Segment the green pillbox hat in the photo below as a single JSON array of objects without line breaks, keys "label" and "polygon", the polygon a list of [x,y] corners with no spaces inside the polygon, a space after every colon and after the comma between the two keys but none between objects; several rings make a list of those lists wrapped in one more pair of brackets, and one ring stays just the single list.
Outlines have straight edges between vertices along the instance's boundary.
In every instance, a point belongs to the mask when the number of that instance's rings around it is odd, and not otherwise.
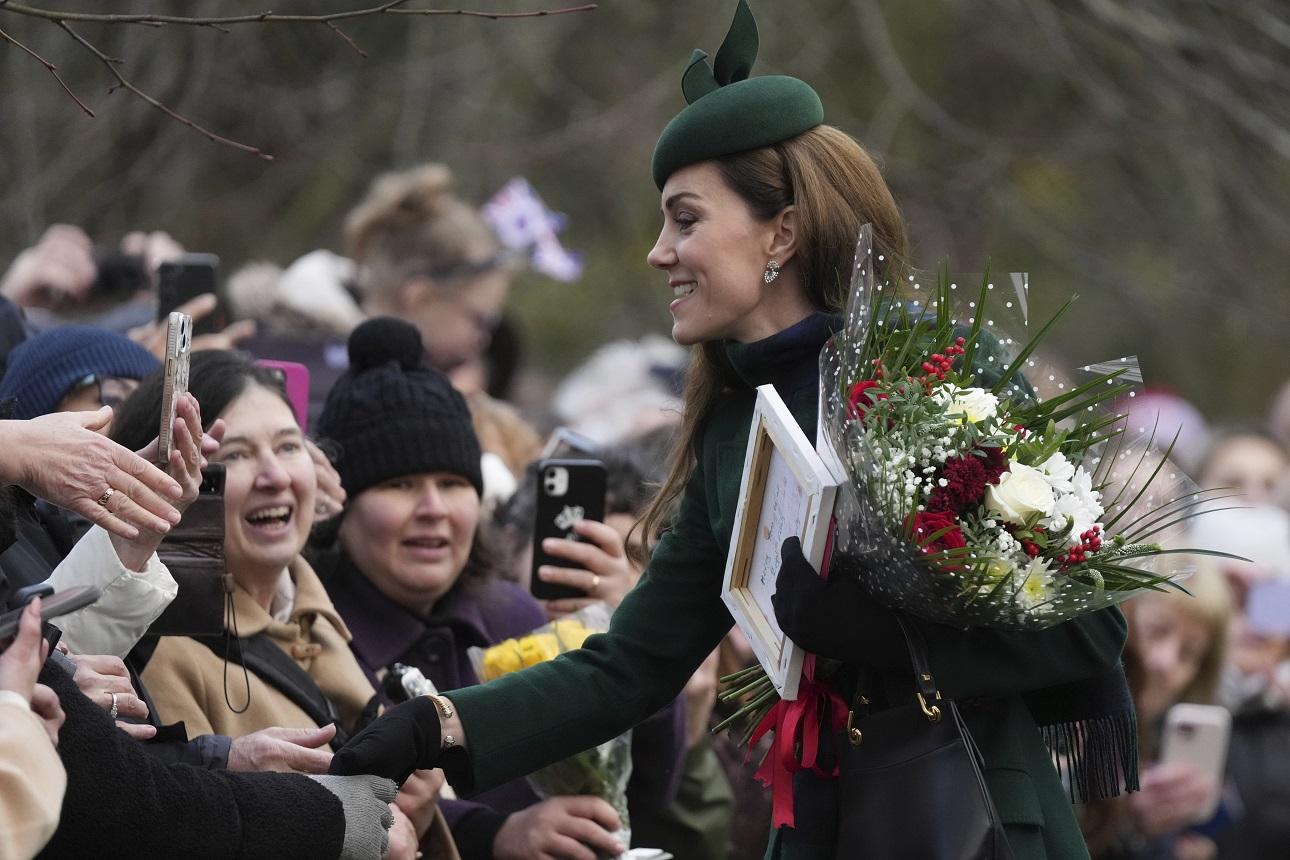
[{"label": "green pillbox hat", "polygon": [[688,105],[668,123],[655,146],[652,162],[653,179],[660,191],[671,174],[683,167],[714,158],[774,144],[796,136],[824,122],[822,102],[810,86],[795,78],[784,76],[749,77],[759,46],[757,27],[746,0],[739,0],[734,19],[711,67],[706,52],[695,50],[682,78],[682,91]]}]

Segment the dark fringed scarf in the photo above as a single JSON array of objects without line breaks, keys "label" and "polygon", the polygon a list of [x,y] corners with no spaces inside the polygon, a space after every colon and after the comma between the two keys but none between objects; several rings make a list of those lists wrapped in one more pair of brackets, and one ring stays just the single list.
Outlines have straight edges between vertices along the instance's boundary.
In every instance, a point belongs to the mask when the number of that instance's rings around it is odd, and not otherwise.
[{"label": "dark fringed scarf", "polygon": [[1122,786],[1125,791],[1138,791],[1138,737],[1135,711],[1123,668],[1118,666],[1101,675],[1024,694],[1023,698],[1038,726],[1059,773],[1068,783],[1072,802],[1086,802],[1120,795]]}]

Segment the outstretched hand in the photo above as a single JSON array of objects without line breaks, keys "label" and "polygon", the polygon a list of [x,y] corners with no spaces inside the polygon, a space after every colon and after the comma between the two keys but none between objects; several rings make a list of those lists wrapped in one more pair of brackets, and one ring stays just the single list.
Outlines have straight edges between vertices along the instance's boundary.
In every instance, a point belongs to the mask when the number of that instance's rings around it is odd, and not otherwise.
[{"label": "outstretched hand", "polygon": [[147,460],[102,435],[113,415],[110,406],[94,412],[56,413],[25,421],[2,421],[0,429],[0,476],[41,498],[79,514],[91,522],[127,540],[134,540],[144,528],[164,535],[181,516],[173,504],[184,494],[181,485]]},{"label": "outstretched hand", "polygon": [[332,758],[329,772],[334,775],[373,774],[391,779],[401,785],[415,769],[433,769],[438,765],[442,742],[439,712],[434,702],[426,696],[417,696],[388,710],[356,735]]}]

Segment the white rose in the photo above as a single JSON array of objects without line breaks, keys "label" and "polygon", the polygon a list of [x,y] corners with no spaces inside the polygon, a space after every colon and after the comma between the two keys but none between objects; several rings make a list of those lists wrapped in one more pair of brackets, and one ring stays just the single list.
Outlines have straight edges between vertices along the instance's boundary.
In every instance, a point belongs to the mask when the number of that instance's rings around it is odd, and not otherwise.
[{"label": "white rose", "polygon": [[1054,510],[1055,502],[1053,490],[1044,475],[1035,468],[1011,461],[1009,471],[1002,474],[998,484],[989,488],[986,495],[986,507],[997,513],[1002,520],[1021,526],[1027,517],[1035,513],[1050,517]]},{"label": "white rose", "polygon": [[950,397],[950,401],[946,409],[946,414],[950,416],[961,415],[969,422],[976,423],[995,416],[997,410],[998,398],[986,390],[979,388],[954,389]]}]

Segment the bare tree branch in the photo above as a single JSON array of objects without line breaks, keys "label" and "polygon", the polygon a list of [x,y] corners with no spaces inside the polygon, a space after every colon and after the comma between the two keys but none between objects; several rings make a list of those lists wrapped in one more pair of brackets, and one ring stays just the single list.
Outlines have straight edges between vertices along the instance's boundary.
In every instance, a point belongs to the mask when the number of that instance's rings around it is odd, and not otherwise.
[{"label": "bare tree branch", "polygon": [[3,30],[0,30],[0,38],[21,49],[42,64],[83,111],[91,117],[95,117],[95,113],[80,99],[59,74],[56,66],[45,59],[29,47],[15,39]]},{"label": "bare tree branch", "polygon": [[61,22],[160,25],[172,24],[186,26],[211,27],[261,23],[325,24],[337,21],[388,14],[427,16],[454,16],[477,17],[494,20],[543,17],[596,10],[598,4],[591,3],[573,7],[523,12],[502,12],[456,9],[401,9],[409,0],[391,0],[378,6],[319,15],[303,15],[281,14],[269,11],[239,16],[209,17],[165,15],[146,13],[127,14],[70,12],[47,9],[9,2],[0,2],[0,12],[7,12]]},{"label": "bare tree branch", "polygon": [[[352,38],[338,27],[336,22],[380,15],[454,16],[477,17],[495,20],[543,17],[589,11],[598,8],[594,2],[580,6],[522,12],[500,12],[457,9],[401,9],[410,0],[391,0],[376,6],[318,15],[279,14],[269,11],[249,15],[216,17],[164,15],[147,13],[129,14],[87,13],[54,10],[0,0],[0,13],[8,13],[51,21],[64,30],[108,68],[118,83],[108,90],[124,89],[161,111],[172,119],[200,133],[209,139],[270,161],[272,156],[255,146],[238,142],[218,134],[196,123],[135,86],[120,71],[121,60],[109,56],[69,26],[69,22],[160,27],[174,25],[215,29],[228,34],[228,26],[243,24],[320,24],[326,26],[363,58],[369,56]],[[72,91],[59,75],[55,66],[0,29],[0,37],[25,51],[44,65],[84,111],[91,116],[96,115]]]},{"label": "bare tree branch", "polygon": [[138,88],[123,75],[118,67],[122,62],[118,59],[112,58],[71,28],[66,21],[58,20],[57,25],[65,31],[76,41],[93,54],[111,73],[118,82],[116,88],[123,88],[156,108],[174,120],[196,131],[211,140],[254,155],[265,160],[273,160],[273,156],[252,145],[241,143],[222,136],[194,122]]}]

